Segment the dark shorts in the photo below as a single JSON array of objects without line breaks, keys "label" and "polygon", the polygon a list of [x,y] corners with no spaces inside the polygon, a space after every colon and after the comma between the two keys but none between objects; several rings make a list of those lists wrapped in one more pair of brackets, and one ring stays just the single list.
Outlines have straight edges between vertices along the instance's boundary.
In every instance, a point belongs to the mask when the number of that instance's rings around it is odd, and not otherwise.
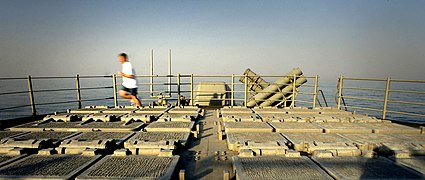
[{"label": "dark shorts", "polygon": [[134,96],[138,95],[137,94],[137,88],[129,88],[122,86],[121,90],[125,91],[129,93]]}]

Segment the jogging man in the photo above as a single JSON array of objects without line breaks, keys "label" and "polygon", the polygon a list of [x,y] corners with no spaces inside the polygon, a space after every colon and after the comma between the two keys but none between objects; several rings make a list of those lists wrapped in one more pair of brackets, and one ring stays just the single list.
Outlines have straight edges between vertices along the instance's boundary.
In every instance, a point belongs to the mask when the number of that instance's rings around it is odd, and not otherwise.
[{"label": "jogging man", "polygon": [[119,61],[122,65],[122,71],[118,71],[118,74],[122,76],[123,78],[122,88],[119,92],[119,94],[122,98],[129,99],[133,102],[139,107],[141,107],[142,106],[140,101],[137,97],[137,85],[136,74],[134,69],[131,64],[128,60],[128,55],[125,53],[121,53],[117,56]]}]

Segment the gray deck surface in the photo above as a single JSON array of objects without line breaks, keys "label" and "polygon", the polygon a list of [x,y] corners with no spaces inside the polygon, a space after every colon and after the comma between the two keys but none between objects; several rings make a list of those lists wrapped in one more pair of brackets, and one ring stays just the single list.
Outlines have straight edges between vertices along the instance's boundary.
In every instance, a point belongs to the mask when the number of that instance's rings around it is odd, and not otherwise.
[{"label": "gray deck surface", "polygon": [[73,132],[59,132],[49,131],[45,132],[39,131],[41,132],[32,132],[22,135],[12,138],[16,140],[36,139],[44,139],[61,140],[67,138],[77,133]]},{"label": "gray deck surface", "polygon": [[397,179],[418,179],[422,177],[419,174],[409,170],[392,162],[388,159],[380,157],[380,158],[349,157],[320,158],[316,158],[312,158],[317,162],[328,172],[333,176],[338,179]]},{"label": "gray deck surface", "polygon": [[293,158],[274,156],[268,157],[248,157],[244,158],[236,157],[233,158],[237,173],[237,179],[253,179],[260,180],[265,179],[269,180],[278,179],[332,179],[329,175],[308,158],[304,157]]},{"label": "gray deck surface", "polygon": [[22,159],[0,168],[0,178],[68,178],[76,173],[75,171],[79,169],[97,157],[89,157],[77,155],[52,155],[48,156],[34,155],[30,156]]},{"label": "gray deck surface", "polygon": [[[309,110],[304,108],[288,109],[252,109],[238,107],[221,109],[221,113],[227,116],[249,117],[230,122],[219,116],[217,110],[206,110],[204,114],[197,119],[174,121],[161,118],[152,122],[81,122],[34,122],[9,128],[12,131],[0,131],[0,179],[19,178],[38,179],[43,178],[76,179],[107,179],[111,178],[122,179],[134,178],[143,179],[179,179],[179,171],[184,170],[185,179],[222,179],[227,175],[232,179],[356,179],[373,179],[388,178],[401,179],[424,178],[424,156],[416,156],[425,151],[425,134],[420,134],[420,129],[384,122],[364,116],[331,109],[321,109]],[[199,113],[197,108],[173,109],[159,107],[139,109],[127,115],[156,114],[168,114],[173,118]],[[34,145],[30,151],[22,151],[18,147],[26,148],[25,143],[32,143],[39,139],[57,140],[57,143],[47,147]],[[266,117],[276,116],[278,120],[252,119],[253,111]],[[125,112],[132,109],[109,109],[108,113]],[[101,108],[80,111],[93,113],[106,110]],[[18,146],[6,146],[9,141],[14,143]],[[31,155],[18,153],[40,153]],[[373,153],[375,157],[369,158]]]},{"label": "gray deck surface", "polygon": [[82,140],[93,140],[110,139],[123,140],[125,137],[133,133],[131,132],[85,132],[71,139]]},{"label": "gray deck surface", "polygon": [[81,179],[94,179],[117,178],[134,178],[143,179],[170,178],[178,160],[178,156],[170,157],[144,156],[133,155],[131,156],[107,156],[103,158],[98,162],[92,166],[82,174],[76,178]]}]

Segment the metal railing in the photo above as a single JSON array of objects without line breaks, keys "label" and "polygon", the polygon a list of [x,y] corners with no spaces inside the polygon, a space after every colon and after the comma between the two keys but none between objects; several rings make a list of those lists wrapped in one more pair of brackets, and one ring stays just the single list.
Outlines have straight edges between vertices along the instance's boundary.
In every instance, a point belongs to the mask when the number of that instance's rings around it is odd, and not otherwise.
[{"label": "metal railing", "polygon": [[[159,93],[167,94],[171,97],[174,95],[178,97],[183,94],[188,94],[190,105],[194,105],[195,97],[195,93],[217,93],[212,90],[195,90],[195,83],[203,81],[206,79],[211,81],[211,79],[219,79],[220,82],[225,82],[229,87],[229,89],[221,92],[228,95],[224,98],[214,98],[208,100],[220,100],[229,102],[229,106],[236,106],[238,101],[240,105],[246,106],[247,102],[253,99],[254,94],[250,93],[247,87],[253,84],[246,82],[247,75],[205,75],[183,74],[179,74],[175,75],[138,75],[137,77],[141,82],[150,81],[145,83],[138,83],[139,87],[138,93],[148,93],[151,95],[146,99],[139,99],[143,101],[154,101],[158,96],[152,94]],[[303,86],[307,86],[313,88],[310,92],[300,92],[295,80],[287,84],[280,84],[270,83],[277,85],[284,85],[291,86],[292,90],[290,93],[291,95],[291,107],[294,107],[296,102],[307,104],[314,108],[316,105],[317,100],[318,76],[289,76],[295,78],[302,77],[312,80],[312,84],[303,84]],[[296,99],[296,96],[301,94],[306,95],[311,95],[312,100],[310,101]],[[170,90],[155,90],[157,86],[166,86],[173,86],[168,88]],[[172,100],[176,101],[176,105],[180,105],[181,103],[179,98],[171,98],[168,100]],[[288,77],[288,76],[261,76],[267,78],[275,78]],[[237,82],[235,78],[245,78],[245,83]],[[267,92],[267,91],[266,90],[258,93],[277,93],[279,92],[273,91]],[[278,100],[260,99],[260,101],[281,101],[283,100]],[[159,82],[154,78],[162,78],[166,82]],[[217,85],[222,83],[208,83],[211,85]],[[147,86],[149,86],[149,90],[142,90],[144,89],[148,89]]]},{"label": "metal railing", "polygon": [[[81,79],[89,79],[110,78],[116,76],[81,76],[77,74],[76,76],[58,76],[38,77],[34,77],[29,75],[28,77],[20,77],[0,78],[0,82],[2,81],[6,81],[27,80],[28,90],[26,91],[21,91],[1,92],[0,96],[11,95],[23,94],[28,93],[29,103],[24,105],[4,107],[5,108],[0,108],[0,111],[8,110],[17,109],[25,107],[31,107],[32,116],[36,116],[38,111],[37,110],[37,106],[54,105],[66,104],[73,103],[77,103],[77,107],[80,108],[82,107],[82,102],[94,101],[110,99],[116,99],[116,97],[99,98],[91,99],[82,99],[81,91],[87,90],[106,89],[111,89],[115,87],[114,85],[107,86],[93,87],[81,87],[81,82],[80,84]],[[35,93],[50,92],[65,92],[67,91],[76,91],[76,99],[74,100],[59,101],[51,102],[46,102],[36,103],[36,97]],[[75,88],[67,88],[45,89],[35,89],[33,85],[34,85],[34,80],[49,80],[52,79],[57,79],[61,80],[66,79],[75,79]]]},{"label": "metal railing", "polygon": [[[320,89],[316,92],[319,94],[321,94],[321,96],[324,102],[325,107],[329,107],[328,103],[323,91]],[[324,107],[323,106],[318,98],[316,100],[320,107]]]},{"label": "metal railing", "polygon": [[[78,108],[83,107],[83,102],[103,100],[112,100],[115,107],[119,106],[120,102],[118,96],[118,86],[120,79],[118,75],[95,76],[78,76],[34,77],[20,77],[0,78],[0,81],[8,81],[23,80],[27,81],[27,91],[20,91],[0,92],[0,97],[4,96],[22,94],[27,94],[29,98],[28,104],[0,108],[0,111],[30,107],[33,116],[37,115],[37,110],[39,106],[58,104],[76,103]],[[264,91],[256,92],[250,92],[249,87],[254,83],[249,83],[247,75],[205,75],[183,74],[175,75],[141,75],[137,76],[139,81],[139,93],[141,93],[147,98],[141,98],[142,101],[156,101],[158,97],[156,94],[161,93],[166,96],[168,100],[176,102],[176,105],[180,105],[180,95],[186,95],[191,105],[195,105],[196,93],[216,93],[211,90],[199,90],[195,89],[195,84],[199,82],[210,81],[214,79],[227,84],[230,88],[223,91],[227,96],[223,98],[217,97],[209,100],[224,100],[231,106],[246,106],[248,102],[252,100],[257,93],[282,93],[280,92],[268,92]],[[424,91],[396,89],[390,87],[395,83],[408,83],[425,84],[425,80],[405,80],[386,78],[387,79],[367,78],[354,78],[341,76],[337,85],[337,89],[336,102],[339,109],[367,110],[381,113],[382,119],[386,119],[388,113],[414,116],[425,117],[425,114],[414,112],[395,110],[387,108],[389,104],[398,104],[419,106],[424,107],[425,103],[406,100],[400,100],[394,99],[389,95],[398,94],[425,95]],[[278,84],[291,87],[291,92],[286,93],[283,100],[267,99],[259,99],[259,101],[279,101],[278,104],[289,102],[289,106],[293,108],[297,104],[302,104],[314,108],[320,104],[318,97],[320,92],[324,98],[323,92],[318,89],[319,85],[319,76],[287,76],[295,79],[301,77],[308,79],[307,83],[303,84],[301,87],[297,87],[296,81],[291,81],[286,84]],[[37,89],[34,88],[34,80],[48,80],[51,79],[75,79],[75,88]],[[45,92],[62,92],[65,91],[76,91],[76,96],[75,100],[66,99],[65,101],[47,102],[42,102],[36,103],[38,96],[34,93]],[[113,97],[87,99],[82,98],[81,91],[98,89],[113,89]],[[113,83],[109,86],[85,87],[81,87],[81,79],[111,79]],[[350,86],[345,85],[348,81],[369,82],[377,82],[386,83],[382,88]],[[362,97],[360,93],[352,95],[346,95],[342,92],[347,90],[354,91],[370,91],[383,92],[382,96],[374,97]],[[359,106],[345,104],[353,101],[369,101],[382,104],[382,108]],[[265,78],[281,78],[285,76],[262,76]],[[235,79],[245,79],[244,84]],[[166,87],[166,89],[156,88],[157,86]],[[158,79],[163,79],[163,81],[158,81]],[[304,88],[311,90],[301,90]],[[302,98],[304,96],[307,100]]]},{"label": "metal railing", "polygon": [[[112,99],[114,106],[120,106],[117,87],[121,78],[115,75],[97,76],[65,76],[35,77],[31,76],[25,77],[20,77],[0,78],[0,81],[27,80],[28,91],[0,92],[0,96],[23,94],[28,94],[29,98],[28,104],[0,108],[0,112],[6,110],[23,108],[24,107],[31,107],[32,116],[37,116],[37,110],[39,106],[58,104],[76,103],[78,108],[83,107],[83,102]],[[195,83],[203,81],[206,79],[220,79],[218,80],[224,82],[230,87],[224,93],[230,95],[223,98],[214,98],[209,100],[222,100],[227,101],[230,106],[242,105],[246,106],[247,102],[253,99],[254,94],[249,92],[248,88],[251,84],[246,81],[243,83],[236,81],[235,78],[249,78],[245,75],[205,75],[183,74],[175,75],[138,75],[137,78],[142,81],[138,83],[139,87],[138,93],[149,94],[148,98],[141,98],[142,101],[156,101],[158,97],[156,94],[162,93],[167,96],[167,100],[176,101],[177,106],[181,104],[179,96],[186,93],[190,100],[190,105],[194,105],[195,97],[196,93],[215,93],[214,91],[204,90],[195,90]],[[304,84],[303,86],[313,87],[312,92],[301,92],[294,81],[284,85],[293,87],[290,93],[290,106],[294,107],[296,103],[308,103],[312,108],[316,107],[318,82],[318,76],[302,76],[308,79],[314,84]],[[34,80],[49,80],[52,79],[75,79],[75,88],[38,89],[34,89]],[[76,98],[71,100],[51,102],[40,102],[36,103],[37,99],[35,93],[44,92],[64,92],[67,91],[76,91]],[[83,99],[81,92],[87,90],[106,89],[113,89],[113,96],[105,98]],[[81,79],[100,79],[98,78],[111,79],[113,83],[109,86],[91,87],[81,87]],[[297,99],[297,95],[311,95],[312,101]],[[156,86],[168,87],[166,90],[157,90]],[[262,76],[268,78],[280,78],[286,76]],[[277,100],[259,99],[262,101],[283,101]],[[301,76],[290,76],[295,79]],[[265,92],[258,93],[278,93],[276,92]],[[164,82],[156,81],[162,78]]]},{"label": "metal railing", "polygon": [[[389,104],[393,103],[416,106],[423,108],[425,107],[425,102],[418,102],[409,100],[409,98],[402,98],[406,100],[396,100],[390,97],[391,95],[398,94],[405,94],[413,96],[425,95],[425,91],[408,90],[398,89],[393,89],[391,86],[392,84],[399,83],[418,84],[425,85],[425,80],[412,80],[392,79],[389,77],[385,79],[373,78],[361,78],[345,77],[341,76],[338,81],[337,94],[337,106],[339,109],[344,108],[349,108],[357,110],[373,111],[376,112],[381,113],[381,119],[387,119],[389,113],[394,114],[421,117],[425,117],[425,113],[410,112],[403,110],[389,110]],[[344,95],[343,90],[371,92],[378,92],[382,93],[382,97],[379,98],[363,97],[359,95]],[[382,108],[360,106],[348,105],[344,104],[346,100],[348,104],[348,100],[361,101],[366,101],[374,103],[381,103]],[[373,82],[375,85],[381,82],[383,87],[375,88],[377,87],[362,87],[344,86],[348,82],[358,82],[362,83],[367,82]],[[363,94],[361,93],[355,93],[358,94]]]}]

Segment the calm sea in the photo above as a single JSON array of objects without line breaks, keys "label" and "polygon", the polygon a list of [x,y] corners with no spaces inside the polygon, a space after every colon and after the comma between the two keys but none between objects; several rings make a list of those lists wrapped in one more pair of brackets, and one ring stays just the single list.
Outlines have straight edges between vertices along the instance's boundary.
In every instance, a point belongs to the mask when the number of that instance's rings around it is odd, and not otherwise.
[{"label": "calm sea", "polygon": [[[55,112],[62,112],[68,109],[78,108],[77,102],[72,102],[57,104],[49,104],[52,103],[70,101],[76,101],[77,96],[75,79],[35,79],[33,82],[33,88],[38,92],[34,92],[35,104],[41,104],[36,106],[38,114],[45,114]],[[112,82],[111,78],[97,78],[95,79],[81,79],[80,83],[82,88],[86,88],[99,87],[99,89],[81,90],[81,94],[83,101],[83,106],[98,105],[102,105],[113,106],[113,95]],[[17,109],[5,109],[5,108],[29,104],[29,96],[27,92],[22,94],[6,95],[0,95],[0,120],[22,117],[31,115],[31,109],[29,106]],[[0,80],[0,93],[19,91],[28,91],[27,80]],[[425,115],[425,107],[418,105],[410,105],[390,102],[388,105],[388,110],[393,111],[398,111],[421,114]],[[384,100],[384,91],[369,91],[349,90],[347,89],[343,91],[343,95],[375,99],[380,100]],[[413,94],[390,92],[389,100],[400,101],[405,101],[425,103],[425,94]],[[335,100],[336,94],[336,82],[332,83],[323,83],[319,82],[319,89],[323,91],[327,102],[329,106],[336,106]],[[347,106],[356,106],[379,109],[383,109],[383,102],[378,102],[365,100],[345,99]],[[391,89],[398,90],[420,91],[425,92],[425,84],[403,83],[391,83]],[[344,87],[357,87],[385,89],[385,82],[356,82],[344,81]],[[420,122],[425,124],[425,118],[423,117],[401,115],[394,113],[388,113],[387,118],[400,121]],[[244,87],[241,83],[235,86],[235,91],[243,91],[234,94],[238,104],[242,104]],[[231,78],[195,78],[194,83],[201,81],[223,81],[231,84]],[[300,94],[296,99],[312,102],[313,96],[309,94]],[[190,99],[190,85],[182,85],[181,90],[186,97]],[[301,93],[313,93],[313,87],[309,86],[303,86],[299,89]],[[359,112],[366,113],[373,116],[382,117],[382,113],[373,111],[358,110]],[[156,85],[153,90],[157,91],[166,90],[168,86],[162,85]],[[146,99],[150,96],[148,92],[139,92],[139,98]],[[148,91],[150,86],[144,85],[139,85],[139,91]],[[304,106],[311,107],[312,103],[297,102],[296,106]],[[55,89],[72,89],[67,91],[39,92],[45,90],[52,90]],[[129,105],[129,101],[119,99],[119,105]],[[324,100],[320,93],[318,97],[321,105],[325,106]],[[139,83],[149,83],[147,78],[139,78]],[[157,78],[154,82],[166,82],[167,78]],[[182,78],[181,83],[189,83],[189,78]],[[143,100],[142,104],[147,104],[151,101]],[[308,84],[312,85],[314,80],[309,80]],[[176,87],[173,86],[171,90],[176,91]],[[348,108],[349,112],[356,109]],[[235,78],[235,83],[239,80]],[[271,78],[270,82],[275,81]]]}]

